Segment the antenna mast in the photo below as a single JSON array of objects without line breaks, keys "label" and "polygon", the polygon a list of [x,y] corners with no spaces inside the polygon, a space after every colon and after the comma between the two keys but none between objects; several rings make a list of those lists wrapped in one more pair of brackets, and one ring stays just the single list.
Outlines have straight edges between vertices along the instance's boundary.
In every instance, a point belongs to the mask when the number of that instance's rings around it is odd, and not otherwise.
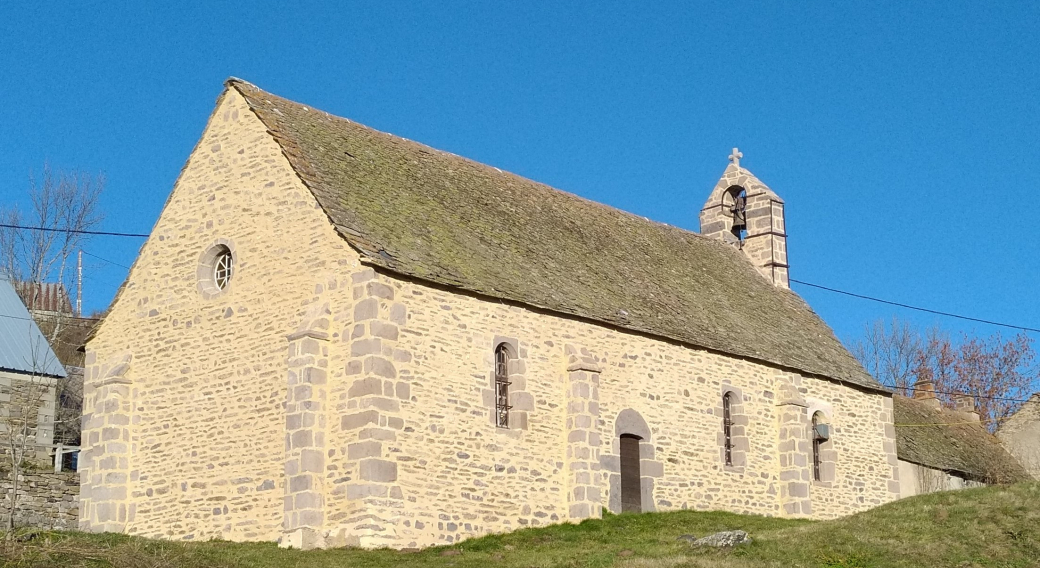
[{"label": "antenna mast", "polygon": [[82,268],[82,256],[83,250],[78,250],[77,269],[77,289],[76,312],[77,317],[82,317],[82,275],[83,277]]}]

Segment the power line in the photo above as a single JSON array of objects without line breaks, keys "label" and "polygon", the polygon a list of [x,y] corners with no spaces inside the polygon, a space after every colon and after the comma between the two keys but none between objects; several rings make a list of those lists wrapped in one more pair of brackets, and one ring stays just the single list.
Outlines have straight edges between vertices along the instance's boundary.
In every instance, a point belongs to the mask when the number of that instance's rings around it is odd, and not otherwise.
[{"label": "power line", "polygon": [[[24,321],[37,321],[31,317],[24,317],[6,314],[0,314],[0,317]],[[83,317],[67,316],[61,316],[66,318],[66,320],[89,320],[96,321],[102,318]]]},{"label": "power line", "polygon": [[83,250],[83,254],[113,265],[129,270],[131,267],[112,261],[111,261],[96,255]]},{"label": "power line", "polygon": [[114,284],[109,281],[96,278],[90,275],[84,275],[84,277],[92,282],[96,283],[101,284],[110,288],[117,290],[122,286]]},{"label": "power line", "polygon": [[902,389],[910,391],[924,391],[933,392],[936,394],[940,394],[954,396],[971,396],[971,398],[1024,403],[1032,402],[1036,403],[1040,401],[1034,401],[1031,399],[1020,399],[1005,397],[997,397],[950,391],[937,391],[933,389],[928,389],[906,386],[899,386],[881,383],[883,386],[893,389]]},{"label": "power line", "polygon": [[[1035,328],[999,322],[921,307],[842,290],[830,287],[799,280],[793,278],[789,280],[794,283],[856,298],[947,317],[1035,333],[1040,333],[1040,328]],[[149,238],[148,234],[101,231],[77,230],[7,224],[0,223],[0,227],[24,230],[36,230],[50,232],[60,232],[64,233],[137,238]],[[129,270],[131,268],[84,251],[87,255],[109,263]]]},{"label": "power line", "polygon": [[146,238],[151,236],[147,234],[127,233],[103,231],[77,230],[32,226],[27,226],[8,224],[0,224],[0,227],[7,228],[25,230],[35,230],[49,232],[55,232],[75,234],[81,234],[105,236],[131,237],[136,238]]},{"label": "power line", "polygon": [[1040,329],[1004,323],[935,310],[892,301],[841,290],[794,279],[790,279],[791,282],[836,293],[871,301],[943,316],[1013,329],[1031,332],[1040,333]]}]

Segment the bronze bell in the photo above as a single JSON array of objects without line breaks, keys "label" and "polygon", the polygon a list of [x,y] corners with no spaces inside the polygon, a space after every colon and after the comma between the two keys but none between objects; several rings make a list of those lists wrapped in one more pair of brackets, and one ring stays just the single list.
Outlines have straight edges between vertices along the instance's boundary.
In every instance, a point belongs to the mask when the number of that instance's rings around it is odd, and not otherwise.
[{"label": "bronze bell", "polygon": [[734,221],[734,227],[742,227],[746,226],[745,196],[741,195],[734,196],[734,202],[731,211]]}]

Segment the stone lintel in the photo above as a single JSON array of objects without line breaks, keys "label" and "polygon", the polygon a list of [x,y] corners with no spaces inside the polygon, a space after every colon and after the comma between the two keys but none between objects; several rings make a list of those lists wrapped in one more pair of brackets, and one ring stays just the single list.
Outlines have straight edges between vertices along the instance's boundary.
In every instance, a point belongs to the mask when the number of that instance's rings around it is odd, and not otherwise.
[{"label": "stone lintel", "polygon": [[319,340],[328,340],[329,334],[323,331],[312,329],[306,329],[304,330],[300,330],[288,335],[287,340],[291,342],[304,338],[313,338]]},{"label": "stone lintel", "polygon": [[602,366],[594,362],[584,358],[576,359],[575,359],[568,363],[567,371],[570,372],[584,371],[594,373],[602,373]]}]

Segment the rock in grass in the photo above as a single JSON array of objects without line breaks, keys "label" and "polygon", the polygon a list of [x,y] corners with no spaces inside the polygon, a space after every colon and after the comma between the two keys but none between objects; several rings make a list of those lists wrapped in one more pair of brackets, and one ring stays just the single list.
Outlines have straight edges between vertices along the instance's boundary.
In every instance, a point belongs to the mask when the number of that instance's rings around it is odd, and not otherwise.
[{"label": "rock in grass", "polygon": [[676,541],[683,541],[692,544],[698,539],[694,535],[688,534],[684,534],[677,537]]},{"label": "rock in grass", "polygon": [[750,544],[752,540],[745,531],[739,530],[733,531],[723,531],[704,537],[693,542],[693,546],[730,547],[743,544]]}]

